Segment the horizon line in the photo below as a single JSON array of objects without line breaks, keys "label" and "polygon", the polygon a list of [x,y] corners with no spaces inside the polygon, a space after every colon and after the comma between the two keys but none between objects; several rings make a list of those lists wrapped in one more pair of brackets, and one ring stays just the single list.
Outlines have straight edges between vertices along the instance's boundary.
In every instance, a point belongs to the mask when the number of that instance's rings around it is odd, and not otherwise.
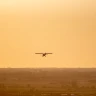
[{"label": "horizon line", "polygon": [[24,68],[28,69],[26,68],[31,69],[43,69],[41,68],[46,69],[54,69],[52,68],[57,69],[75,69],[79,68],[77,69],[83,68],[87,68],[85,69],[92,68],[96,68],[96,67],[0,67],[0,69],[10,69],[14,68],[12,69],[19,68],[26,69]]}]

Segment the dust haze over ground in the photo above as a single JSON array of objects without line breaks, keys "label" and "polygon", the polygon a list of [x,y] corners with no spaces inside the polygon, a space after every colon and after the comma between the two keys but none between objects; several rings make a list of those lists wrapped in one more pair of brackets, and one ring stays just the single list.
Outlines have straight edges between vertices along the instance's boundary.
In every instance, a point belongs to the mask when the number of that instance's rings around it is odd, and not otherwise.
[{"label": "dust haze over ground", "polygon": [[91,93],[91,96],[95,96],[96,94],[96,69],[94,68],[1,68],[0,71],[0,95],[5,96],[34,96],[32,95],[39,96],[43,96],[45,94],[47,96],[63,96],[67,94],[67,96],[71,96],[73,94],[75,96],[90,96]]}]

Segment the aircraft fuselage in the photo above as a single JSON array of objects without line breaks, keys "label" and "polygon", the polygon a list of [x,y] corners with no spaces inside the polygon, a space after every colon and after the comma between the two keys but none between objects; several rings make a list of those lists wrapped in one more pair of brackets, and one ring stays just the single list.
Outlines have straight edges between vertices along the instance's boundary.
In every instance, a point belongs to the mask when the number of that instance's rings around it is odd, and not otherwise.
[{"label": "aircraft fuselage", "polygon": [[43,52],[42,57],[46,57],[46,55],[48,54],[44,53]]}]

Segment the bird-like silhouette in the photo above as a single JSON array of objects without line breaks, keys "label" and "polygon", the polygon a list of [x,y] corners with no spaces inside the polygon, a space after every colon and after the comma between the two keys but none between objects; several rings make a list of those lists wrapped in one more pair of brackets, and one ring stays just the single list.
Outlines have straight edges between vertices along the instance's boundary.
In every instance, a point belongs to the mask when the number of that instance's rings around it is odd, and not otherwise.
[{"label": "bird-like silhouette", "polygon": [[42,54],[42,57],[46,57],[46,55],[51,54],[53,53],[34,53],[37,54]]}]

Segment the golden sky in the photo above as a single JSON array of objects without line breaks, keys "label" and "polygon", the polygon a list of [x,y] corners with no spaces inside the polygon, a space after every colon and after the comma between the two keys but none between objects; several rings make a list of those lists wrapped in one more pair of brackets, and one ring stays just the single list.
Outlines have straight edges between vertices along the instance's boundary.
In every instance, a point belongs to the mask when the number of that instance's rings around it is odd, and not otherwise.
[{"label": "golden sky", "polygon": [[[0,0],[0,67],[96,67],[96,1],[94,0]],[[43,59],[41,55],[37,55],[33,54],[36,52],[51,52],[54,54],[52,55],[48,55],[45,59],[44,57]]]}]

